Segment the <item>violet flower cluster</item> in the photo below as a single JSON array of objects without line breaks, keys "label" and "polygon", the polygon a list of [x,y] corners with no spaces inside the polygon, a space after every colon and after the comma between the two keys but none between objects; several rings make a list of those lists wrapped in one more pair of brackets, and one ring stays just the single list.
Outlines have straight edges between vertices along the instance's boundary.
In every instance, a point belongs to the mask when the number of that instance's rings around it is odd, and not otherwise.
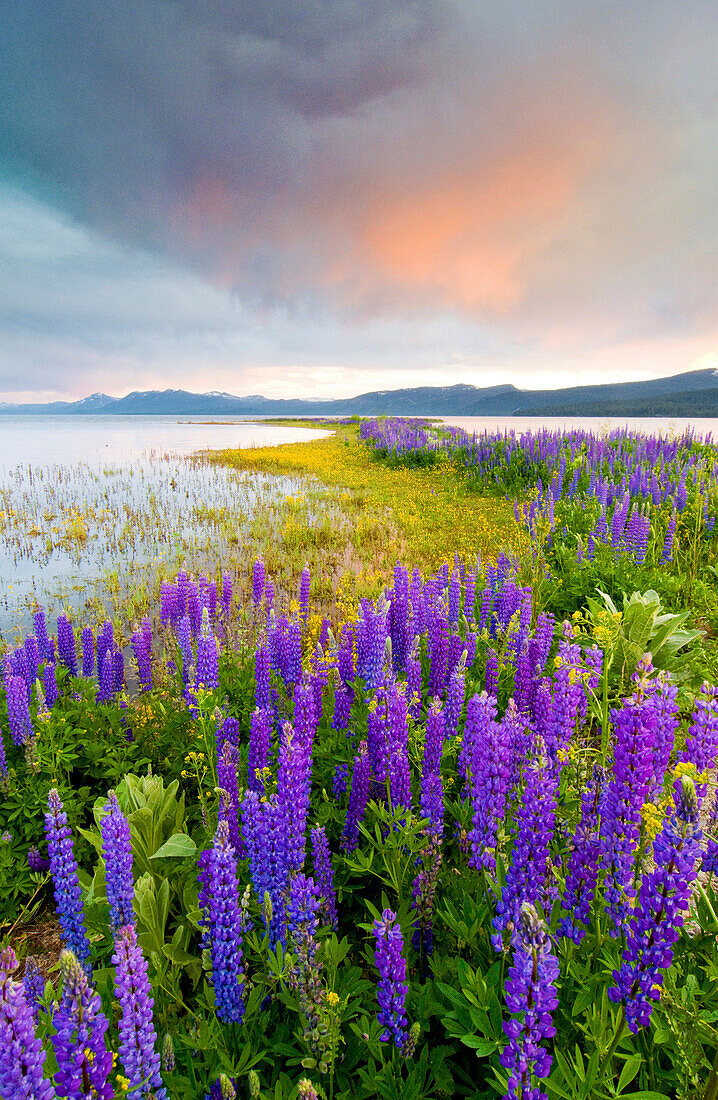
[{"label": "violet flower cluster", "polygon": [[110,908],[110,928],[114,934],[122,927],[135,923],[133,870],[131,837],[129,824],[121,810],[115,792],[111,790],[108,797],[107,812],[101,822],[107,898]]},{"label": "violet flower cluster", "polygon": [[48,795],[48,811],[45,815],[45,828],[58,917],[66,946],[74,954],[85,969],[89,968],[90,947],[85,928],[82,895],[78,877],[78,870],[71,831],[67,823],[67,817],[57,791],[53,788]]},{"label": "violet flower cluster", "polygon": [[18,964],[17,959],[11,948],[0,949],[0,1094],[4,1100],[53,1100],[56,1094],[51,1082],[43,1077],[43,1071],[46,1055],[40,1040],[35,1034],[35,1022],[32,1010],[27,1001],[23,983],[14,981],[11,976]]},{"label": "violet flower cluster", "polygon": [[229,840],[229,830],[226,822],[220,821],[217,828],[208,869],[208,907],[207,932],[210,944],[216,1012],[219,1019],[227,1023],[240,1022],[244,1014],[242,950],[242,943],[237,874],[237,858]]},{"label": "violet flower cluster", "polygon": [[650,698],[642,700],[634,696],[612,713],[616,740],[611,778],[608,785],[602,815],[601,829],[602,865],[606,872],[604,887],[606,906],[612,922],[611,935],[618,936],[623,929],[628,915],[629,903],[634,895],[633,880],[634,860],[640,837],[641,813],[654,777],[654,751],[656,714]]},{"label": "violet flower cluster", "polygon": [[63,951],[59,959],[62,978],[62,998],[53,1018],[54,1033],[52,1041],[58,1068],[55,1078],[57,1095],[79,1100],[89,1096],[102,1100],[113,1100],[114,1089],[109,1080],[114,1055],[106,1047],[105,1037],[109,1024],[107,1017],[102,1013],[100,997],[92,988],[82,967],[71,952]]},{"label": "violet flower cluster", "polygon": [[398,1049],[402,1051],[408,1039],[407,1020],[405,1013],[405,1001],[408,988],[406,961],[403,954],[403,939],[401,929],[394,912],[386,908],[380,918],[374,922],[374,935],[376,943],[375,963],[379,973],[379,980],[377,993],[380,1009],[377,1020],[384,1029],[381,1036],[383,1043],[393,1039]]},{"label": "violet flower cluster", "polygon": [[504,1023],[503,1028],[508,1040],[500,1056],[501,1065],[509,1071],[507,1090],[503,1100],[547,1100],[547,1094],[533,1084],[535,1080],[545,1079],[550,1073],[552,1058],[542,1043],[556,1034],[551,1015],[558,1005],[556,983],[559,973],[559,964],[551,949],[551,944],[546,926],[530,903],[522,903],[514,943],[513,961],[505,984],[506,1006],[515,1018]]},{"label": "violet flower cluster", "polygon": [[333,929],[337,929],[337,910],[333,871],[330,852],[325,830],[323,826],[317,826],[311,830],[312,854],[312,859],[314,870],[314,878],[320,898],[320,910],[323,922]]},{"label": "violet flower cluster", "polygon": [[129,1083],[127,1100],[137,1100],[137,1096],[153,1094],[154,1100],[166,1100],[166,1091],[163,1085],[160,1069],[160,1056],[156,1049],[157,1039],[153,1021],[153,1002],[147,969],[147,963],[138,944],[135,928],[131,925],[121,928],[115,940],[115,949],[112,960],[115,967],[115,991],[121,1012],[119,1024],[119,1057]]},{"label": "violet flower cluster", "polygon": [[663,982],[663,972],[669,968],[673,959],[673,948],[690,905],[691,889],[701,852],[701,836],[698,800],[694,784],[688,776],[682,776],[674,785],[674,805],[654,843],[653,851],[654,869],[644,873],[635,907],[631,916],[620,969],[614,972],[615,986],[609,989],[609,997],[624,1004],[629,1027],[634,1033],[649,1023],[654,1002],[659,999]]}]

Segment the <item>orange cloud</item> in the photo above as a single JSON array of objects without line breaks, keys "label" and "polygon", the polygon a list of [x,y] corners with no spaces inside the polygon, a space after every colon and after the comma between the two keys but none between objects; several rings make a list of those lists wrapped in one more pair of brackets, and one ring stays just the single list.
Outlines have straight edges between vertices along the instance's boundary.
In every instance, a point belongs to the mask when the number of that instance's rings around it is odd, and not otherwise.
[{"label": "orange cloud", "polygon": [[521,299],[526,264],[547,242],[596,158],[596,147],[578,143],[555,147],[512,151],[496,164],[450,170],[439,180],[376,200],[359,230],[360,247],[376,276],[400,287],[429,292],[446,306],[504,314]]}]

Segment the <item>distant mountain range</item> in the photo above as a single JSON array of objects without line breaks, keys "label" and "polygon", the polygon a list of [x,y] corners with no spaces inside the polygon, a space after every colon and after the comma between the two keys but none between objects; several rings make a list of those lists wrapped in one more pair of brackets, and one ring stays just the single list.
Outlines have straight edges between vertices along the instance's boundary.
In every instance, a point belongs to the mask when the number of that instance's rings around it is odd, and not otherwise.
[{"label": "distant mountain range", "polygon": [[718,370],[705,369],[660,379],[549,390],[521,390],[509,384],[482,388],[466,385],[428,387],[372,392],[341,400],[269,399],[259,395],[240,397],[216,391],[197,395],[183,390],[135,391],[119,399],[98,392],[78,401],[14,405],[0,402],[0,414],[47,415],[134,415],[337,416],[390,414],[395,415],[476,416],[611,416],[718,417]]}]

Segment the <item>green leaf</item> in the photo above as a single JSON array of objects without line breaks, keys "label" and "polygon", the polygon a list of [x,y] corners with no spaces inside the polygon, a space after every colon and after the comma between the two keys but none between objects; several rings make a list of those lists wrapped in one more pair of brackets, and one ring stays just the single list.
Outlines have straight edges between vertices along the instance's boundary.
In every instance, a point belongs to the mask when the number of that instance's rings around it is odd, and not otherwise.
[{"label": "green leaf", "polygon": [[478,1058],[488,1057],[497,1051],[497,1045],[495,1041],[474,1035],[469,1034],[461,1036],[461,1042],[466,1046],[474,1050]]},{"label": "green leaf", "polygon": [[163,954],[173,963],[180,965],[184,965],[192,963],[196,961],[196,957],[183,950],[183,949],[172,943],[166,943],[163,947]]},{"label": "green leaf", "polygon": [[186,834],[183,833],[174,834],[155,852],[149,858],[151,859],[172,858],[183,858],[191,855],[195,853],[197,849],[195,842]]},{"label": "green leaf", "polygon": [[650,1090],[627,1094],[627,1100],[671,1100],[671,1097],[663,1093],[660,1093]]},{"label": "green leaf", "polygon": [[627,1058],[620,1075],[618,1085],[618,1094],[622,1093],[624,1089],[635,1077],[639,1070],[642,1060],[642,1056],[637,1053]]}]

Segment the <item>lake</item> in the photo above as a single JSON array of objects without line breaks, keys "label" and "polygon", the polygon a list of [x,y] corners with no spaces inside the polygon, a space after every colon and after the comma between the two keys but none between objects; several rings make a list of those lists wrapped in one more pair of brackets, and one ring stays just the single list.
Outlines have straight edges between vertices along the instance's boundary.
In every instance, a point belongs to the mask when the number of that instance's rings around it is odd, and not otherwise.
[{"label": "lake", "polygon": [[[173,575],[183,564],[196,573],[207,568],[214,573],[220,564],[238,572],[272,535],[272,523],[281,523],[282,502],[301,492],[299,479],[255,475],[214,466],[188,456],[203,450],[271,445],[322,438],[326,431],[257,424],[238,418],[210,424],[203,418],[76,416],[59,417],[1,416],[0,421],[0,639],[10,640],[28,629],[33,608],[41,604],[52,615],[67,607],[100,619],[128,594],[149,592],[163,575]],[[329,499],[317,511],[317,523],[332,509]],[[252,522],[256,514],[263,517],[261,526]]]},{"label": "lake", "polygon": [[224,418],[209,423],[207,417],[147,416],[35,416],[3,415],[0,419],[0,469],[27,463],[46,465],[82,462],[131,462],[143,456],[185,456],[201,450],[272,445],[320,438],[327,433],[320,430],[275,426],[252,422],[247,418]]}]

